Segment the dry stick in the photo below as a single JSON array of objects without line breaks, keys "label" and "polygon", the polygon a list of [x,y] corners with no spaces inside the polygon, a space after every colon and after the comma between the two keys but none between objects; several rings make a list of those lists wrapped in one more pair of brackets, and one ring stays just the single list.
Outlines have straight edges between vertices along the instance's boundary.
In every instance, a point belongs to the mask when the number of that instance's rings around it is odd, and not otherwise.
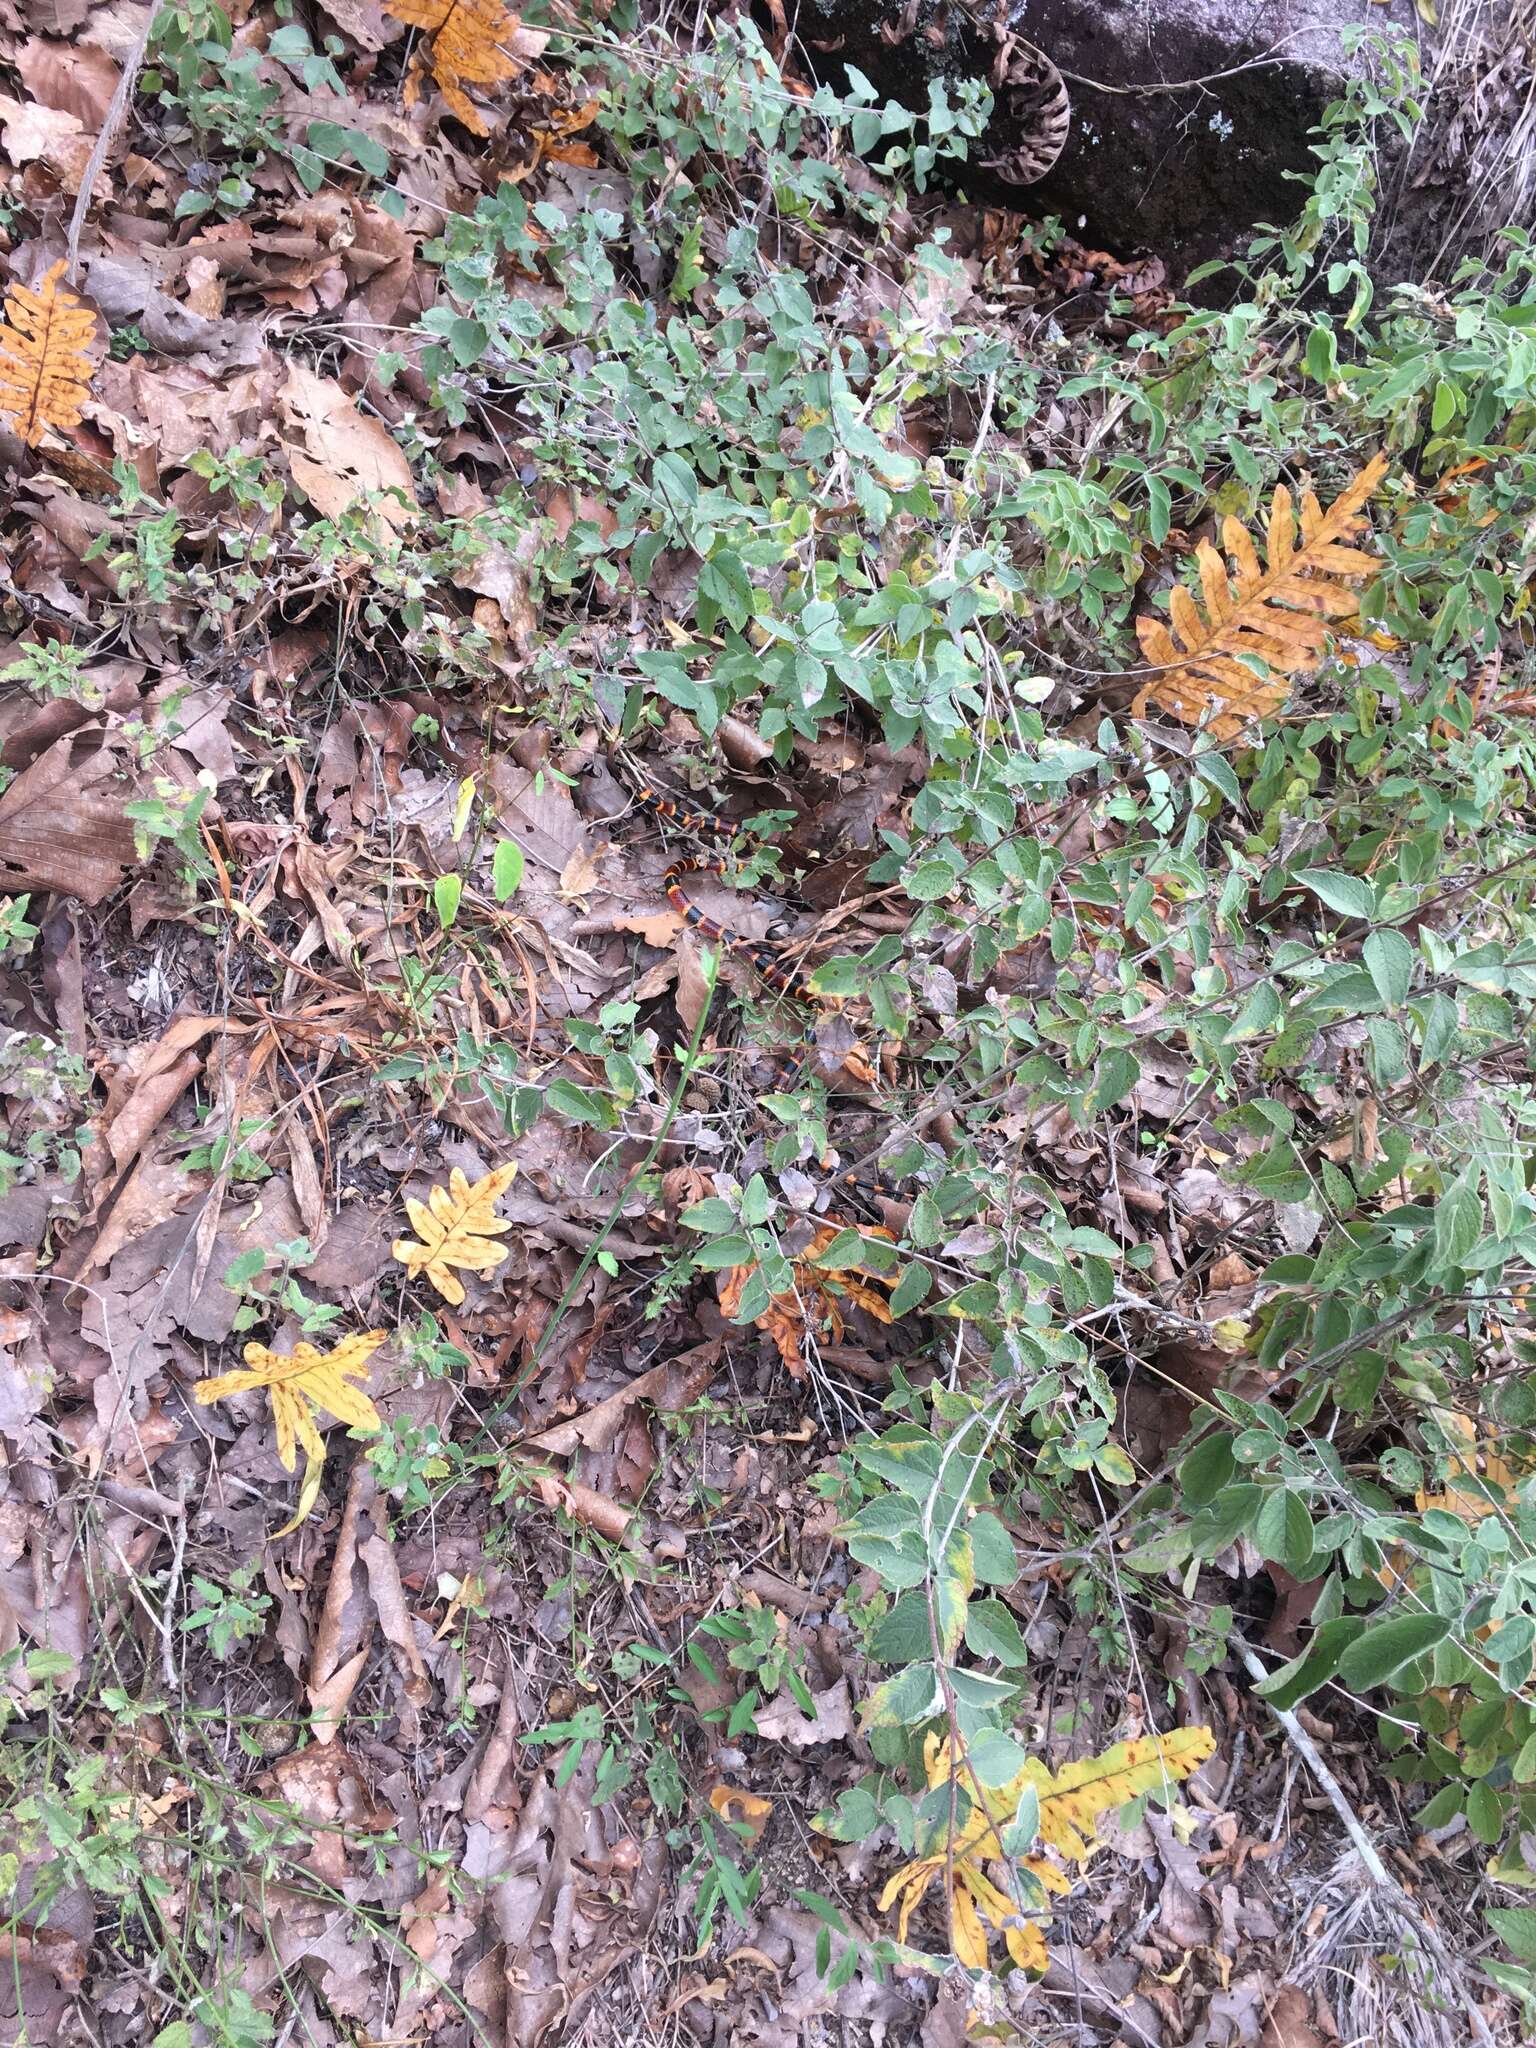
[{"label": "dry stick", "polygon": [[[1408,1893],[1388,1870],[1313,1741],[1292,1712],[1266,1700],[1266,1704],[1323,1791],[1372,1880],[1403,1912],[1417,1942],[1455,1979],[1453,1970],[1435,1931],[1423,1914],[1415,1909]],[[1231,1639],[1242,1663],[1256,1684],[1265,1681],[1271,1674],[1240,1635]],[[1494,2039],[1479,2009],[1463,1992],[1462,2003],[1477,2041],[1487,2048],[1494,2048]]]},{"label": "dry stick", "polygon": [[72,287],[75,283],[80,240],[89,210],[93,188],[128,109],[145,56],[156,9],[151,7],[148,11],[143,29],[127,58],[84,172],[69,225],[66,243],[67,261],[66,280]]}]

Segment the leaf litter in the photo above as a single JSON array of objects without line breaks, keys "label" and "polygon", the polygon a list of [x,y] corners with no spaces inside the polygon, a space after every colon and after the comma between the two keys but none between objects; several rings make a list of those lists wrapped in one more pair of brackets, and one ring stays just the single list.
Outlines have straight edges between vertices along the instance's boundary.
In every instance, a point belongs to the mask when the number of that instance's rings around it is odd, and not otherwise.
[{"label": "leaf litter", "polygon": [[[1206,1761],[1203,1725],[1143,1735],[1138,1693],[1106,1706],[1094,1639],[1065,1590],[1060,1523],[1026,1497],[1030,1559],[998,1605],[1050,1677],[1038,1723],[1048,1754],[912,1859],[809,1826],[884,1758],[858,1705],[878,1677],[848,1610],[875,1593],[832,1503],[842,1442],[931,1364],[878,1266],[822,1259],[851,1229],[825,1171],[929,1132],[884,1127],[872,1061],[825,1022],[807,1041],[830,1121],[786,1157],[759,1118],[807,1033],[739,951],[712,965],[663,885],[670,852],[634,819],[611,741],[637,673],[662,680],[643,760],[685,793],[736,785],[726,829],[787,807],[780,845],[808,864],[800,939],[852,954],[905,935],[915,902],[868,875],[878,848],[914,828],[928,756],[835,727],[799,739],[787,774],[751,718],[705,706],[687,662],[649,671],[631,657],[684,646],[704,564],[680,534],[626,590],[573,599],[583,547],[623,528],[602,473],[558,479],[492,380],[457,420],[433,406],[430,355],[488,345],[480,314],[451,315],[434,244],[510,187],[537,208],[492,267],[505,341],[575,288],[540,256],[554,222],[632,210],[590,93],[499,0],[330,0],[311,77],[281,57],[282,11],[235,9],[225,55],[269,132],[198,154],[163,49],[75,212],[145,10],[65,5],[2,35],[19,96],[0,97],[10,200],[0,411],[11,423],[0,891],[49,921],[49,974],[3,959],[8,1034],[46,1042],[47,1085],[19,1058],[2,1075],[24,1173],[2,1196],[0,1640],[8,1705],[32,1730],[61,1715],[80,1749],[66,1811],[116,1864],[93,1900],[84,1856],[47,1866],[36,1827],[9,1829],[8,2039],[250,2043],[630,2041],[664,2019],[695,2041],[960,2040],[968,2023],[1046,2028],[1017,1986],[941,1996],[911,1956],[877,1969],[866,1944],[912,1931],[937,1886],[958,1958],[981,1970],[997,1941],[1077,2012],[1075,2039],[1338,2039],[1318,1972],[1288,1982],[1277,1920],[1244,1899],[1273,1845],[1249,1828],[1297,1799],[1282,1760],[1091,1849],[1089,1823]],[[1264,690],[1247,669],[1240,610],[1265,577],[1241,520],[1195,545],[1203,595],[1136,627],[1158,670],[1136,702],[1221,738],[1281,704],[1369,563],[1359,533],[1379,458],[1330,499],[1274,497],[1268,576],[1309,551],[1333,579],[1296,604]],[[849,230],[806,261],[850,350],[903,298],[935,335],[982,310],[1007,346],[1062,296],[1116,284],[1155,316],[1162,274],[1063,242],[1047,267],[1018,217],[955,209],[965,257],[953,274],[916,260],[917,220],[902,206],[880,257]],[[1177,1211],[1188,1227],[1157,1244],[1171,1286],[1193,1247],[1252,1221],[1193,1140],[1183,1177],[1005,1083],[997,1133],[1105,1228]],[[1046,1842],[1090,1871],[1053,1939],[990,1874],[1028,1783]],[[1051,976],[1050,949],[1019,949],[973,982],[961,946],[924,962],[934,1016]],[[772,933],[782,894],[771,870],[718,877],[733,929]],[[1139,1115],[1196,1115],[1188,1058],[1139,1068]],[[787,1257],[753,1238],[749,1189],[771,1171],[802,1228]],[[1120,844],[1085,795],[1076,817],[1031,816],[1079,866]],[[680,1277],[689,1207],[728,1207],[722,1264]],[[138,1863],[159,1916],[104,1940],[100,1904]],[[665,280],[636,229],[633,276],[673,318],[704,245]],[[928,1243],[961,1275],[997,1234],[940,1219]],[[1223,1746],[1268,1740],[1268,1721],[1233,1696]],[[961,1754],[930,1737],[930,1792],[949,1798]],[[562,701],[553,647],[596,686]],[[1202,1399],[1193,1343],[1168,1375]],[[859,1952],[805,1898],[834,1896]],[[1065,1812],[1097,1753],[1104,1783]],[[146,1926],[175,1963],[143,1967]],[[963,1310],[945,1330],[973,1367]]]}]

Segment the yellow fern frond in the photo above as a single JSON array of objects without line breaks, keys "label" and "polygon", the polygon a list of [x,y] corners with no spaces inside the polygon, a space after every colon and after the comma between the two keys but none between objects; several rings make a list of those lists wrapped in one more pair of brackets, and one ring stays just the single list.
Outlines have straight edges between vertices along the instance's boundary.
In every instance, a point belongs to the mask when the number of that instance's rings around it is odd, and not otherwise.
[{"label": "yellow fern frond", "polygon": [[387,11],[409,26],[420,28],[431,36],[430,61],[433,75],[452,113],[476,134],[487,134],[486,124],[463,89],[466,85],[491,86],[512,78],[522,69],[522,62],[504,47],[519,26],[520,17],[510,12],[502,0],[386,0]]},{"label": "yellow fern frond", "polygon": [[[1222,522],[1222,544],[1232,566],[1230,571],[1213,543],[1202,540],[1195,551],[1204,608],[1182,584],[1170,591],[1170,626],[1155,616],[1138,616],[1135,630],[1144,657],[1162,672],[1145,682],[1131,708],[1139,717],[1153,704],[1190,726],[1206,726],[1220,741],[1236,737],[1251,719],[1270,715],[1286,701],[1290,678],[1318,667],[1336,624],[1358,612],[1356,585],[1380,566],[1372,554],[1348,544],[1363,527],[1362,509],[1388,469],[1388,457],[1379,453],[1325,512],[1312,491],[1303,492],[1298,509],[1284,485],[1274,492],[1265,538],[1267,568],[1242,522],[1229,516]],[[1271,673],[1264,679],[1243,659],[1257,657]]]},{"label": "yellow fern frond", "polygon": [[[925,1740],[925,1773],[930,1792],[947,1787],[953,1776],[971,1804],[963,1822],[923,1855],[902,1866],[889,1880],[877,1903],[880,1911],[898,1908],[897,1938],[904,1943],[913,1913],[936,1881],[948,1900],[952,1952],[970,1968],[988,1967],[989,1927],[1001,1933],[1014,1964],[1029,1971],[1044,1971],[1048,1960],[1044,1934],[1014,1875],[1006,1889],[986,1873],[988,1863],[1011,1869],[1003,1838],[1027,1790],[1033,1786],[1039,1801],[1038,1834],[1047,1846],[1081,1864],[1093,1854],[1092,1832],[1099,1815],[1161,1785],[1188,1777],[1215,1749],[1209,1728],[1187,1727],[1118,1744],[1098,1757],[1072,1762],[1055,1773],[1033,1758],[1005,1786],[983,1786],[952,1744],[931,1733]],[[1027,1871],[1044,1892],[1063,1894],[1071,1890],[1071,1880],[1044,1856],[1027,1855],[1012,1860],[1012,1871]]]},{"label": "yellow fern frond", "polygon": [[35,290],[14,282],[7,291],[0,333],[0,414],[13,421],[25,445],[35,448],[50,428],[72,427],[79,422],[93,369],[89,351],[95,328],[95,315],[59,283],[66,266],[62,259],[41,278]]}]

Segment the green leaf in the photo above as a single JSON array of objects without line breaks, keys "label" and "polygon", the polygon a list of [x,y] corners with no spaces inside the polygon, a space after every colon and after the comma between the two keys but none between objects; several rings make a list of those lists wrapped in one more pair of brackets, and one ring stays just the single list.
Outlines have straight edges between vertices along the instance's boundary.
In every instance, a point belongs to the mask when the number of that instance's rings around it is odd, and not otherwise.
[{"label": "green leaf", "polygon": [[1335,870],[1305,869],[1296,873],[1295,880],[1312,891],[1330,908],[1347,918],[1370,919],[1375,913],[1375,893],[1370,884],[1358,877]]},{"label": "green leaf", "polygon": [[932,1276],[926,1268],[916,1263],[902,1267],[900,1278],[890,1296],[890,1308],[893,1319],[899,1319],[922,1302],[931,1290]]},{"label": "green leaf", "polygon": [[237,1255],[225,1271],[222,1280],[224,1286],[236,1292],[242,1291],[256,1278],[266,1270],[266,1252],[261,1249],[250,1249]]},{"label": "green leaf", "polygon": [[700,1269],[708,1271],[722,1270],[740,1265],[745,1266],[753,1263],[753,1248],[749,1239],[740,1233],[713,1239],[698,1249],[692,1256]]},{"label": "green leaf", "polygon": [[1464,1811],[1465,1786],[1458,1782],[1454,1782],[1441,1788],[1415,1816],[1415,1825],[1421,1833],[1442,1826]]},{"label": "green leaf", "polygon": [[658,493],[669,512],[675,516],[681,511],[697,506],[699,494],[698,480],[690,466],[677,454],[666,452],[656,457],[653,467],[653,479]]},{"label": "green leaf", "polygon": [[158,2032],[149,2048],[192,2048],[192,2035],[190,2023],[184,2020],[176,2020]]},{"label": "green leaf", "polygon": [[[817,1893],[807,1890],[796,1889],[793,1894],[795,1899],[833,1932],[844,1935],[849,1932],[846,1920],[840,1909]],[[841,1795],[839,1803],[840,1809],[845,1800],[856,1797],[870,1798],[855,1787],[853,1792]],[[878,1825],[878,1809],[874,1809],[876,1816],[874,1825]],[[873,1824],[866,1832],[873,1832]]]},{"label": "green leaf", "polygon": [[1487,1909],[1486,1917],[1491,1928],[1519,1960],[1526,1963],[1536,1964],[1536,1909],[1528,1907],[1496,1907]]},{"label": "green leaf", "polygon": [[1127,1047],[1113,1047],[1106,1050],[1097,1061],[1092,1085],[1085,1099],[1085,1108],[1093,1113],[1103,1113],[1128,1097],[1141,1077],[1141,1065],[1135,1054]]},{"label": "green leaf", "polygon": [[497,842],[492,865],[492,880],[493,892],[498,902],[505,902],[516,893],[522,881],[525,869],[525,856],[519,844],[511,839],[501,839]]},{"label": "green leaf", "polygon": [[1028,1665],[1028,1653],[1017,1619],[1003,1602],[993,1597],[972,1601],[966,1618],[965,1641],[972,1653],[1011,1668],[1022,1668]]},{"label": "green leaf", "polygon": [[1256,1693],[1280,1711],[1287,1711],[1336,1675],[1343,1650],[1359,1637],[1366,1624],[1360,1616],[1341,1616],[1323,1624],[1300,1654],[1255,1686]]},{"label": "green leaf", "polygon": [[1330,326],[1316,323],[1309,332],[1305,355],[1306,370],[1317,383],[1327,384],[1336,377],[1338,365],[1336,338]]},{"label": "green leaf", "polygon": [[43,1680],[66,1677],[76,1670],[76,1661],[66,1652],[44,1649],[36,1649],[25,1654],[23,1661],[23,1667],[29,1680]]},{"label": "green leaf", "polygon": [[459,368],[468,368],[479,362],[485,351],[489,339],[488,330],[480,320],[457,315],[450,323],[447,332],[449,350]]},{"label": "green leaf", "polygon": [[1239,1534],[1250,1528],[1266,1498],[1266,1490],[1255,1483],[1245,1482],[1226,1487],[1209,1506],[1203,1510],[1190,1526],[1189,1536],[1191,1545],[1197,1555],[1210,1557],[1224,1549]]},{"label": "green leaf", "polygon": [[1364,962],[1386,1008],[1396,1011],[1405,1002],[1410,988],[1416,957],[1415,951],[1401,932],[1388,929],[1373,932],[1366,937],[1363,948]]},{"label": "green leaf", "polygon": [[1019,1570],[1012,1538],[996,1515],[985,1511],[974,1516],[966,1526],[971,1540],[976,1581],[987,1584],[1011,1586],[1018,1580]]},{"label": "green leaf", "polygon": [[949,895],[956,886],[956,876],[950,864],[942,860],[933,859],[922,862],[907,878],[903,885],[909,897],[920,903],[937,902]]},{"label": "green leaf", "polygon": [[1235,1466],[1233,1451],[1234,1438],[1229,1434],[1214,1434],[1196,1445],[1180,1463],[1177,1469],[1178,1482],[1185,1501],[1193,1507],[1203,1506],[1211,1502],[1232,1476]]},{"label": "green leaf", "polygon": [[[971,1737],[966,1745],[966,1756],[982,1785],[994,1789],[1009,1784],[1029,1762],[1029,1751],[1007,1734],[997,1728],[983,1728]],[[962,1770],[961,1779],[963,1784],[965,1775]]]},{"label": "green leaf", "polygon": [[1463,1177],[1456,1181],[1444,1194],[1435,1208],[1433,1239],[1436,1262],[1443,1266],[1458,1266],[1478,1242],[1483,1232],[1483,1205],[1476,1190],[1475,1177]]},{"label": "green leaf", "polygon": [[737,1228],[737,1216],[729,1203],[717,1196],[712,1196],[692,1205],[682,1213],[680,1220],[685,1227],[710,1234],[733,1231]]},{"label": "green leaf", "polygon": [[454,923],[461,901],[463,885],[461,876],[455,873],[440,875],[434,882],[432,892],[434,906],[440,927],[446,931]]},{"label": "green leaf", "polygon": [[[932,1654],[932,1628],[926,1592],[909,1591],[902,1593],[888,1612],[876,1623],[869,1636],[870,1653],[882,1664],[907,1665]],[[912,1544],[913,1552],[921,1558],[921,1546],[914,1537]],[[880,1572],[881,1564],[877,1560],[871,1567]],[[870,1544],[880,1539],[859,1539]]]},{"label": "green leaf", "polygon": [[1338,1665],[1339,1675],[1354,1689],[1363,1690],[1385,1682],[1396,1672],[1442,1642],[1451,1634],[1451,1620],[1434,1614],[1409,1614],[1394,1617],[1372,1626],[1343,1652]]},{"label": "green leaf", "polygon": [[1281,1564],[1296,1577],[1304,1578],[1314,1552],[1313,1525],[1306,1501],[1300,1494],[1280,1486],[1270,1491],[1254,1523],[1252,1534],[1254,1543],[1265,1558]]},{"label": "green leaf", "polygon": [[1506,1814],[1506,1803],[1500,1793],[1485,1780],[1473,1785],[1468,1792],[1466,1802],[1466,1814],[1469,1827],[1473,1835],[1486,1846],[1492,1847],[1499,1841],[1503,1831]]}]

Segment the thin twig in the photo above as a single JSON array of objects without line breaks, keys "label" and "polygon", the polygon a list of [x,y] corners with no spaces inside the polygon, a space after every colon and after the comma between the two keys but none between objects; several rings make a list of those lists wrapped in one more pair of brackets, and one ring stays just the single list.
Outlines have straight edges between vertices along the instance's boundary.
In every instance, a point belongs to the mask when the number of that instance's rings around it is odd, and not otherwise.
[{"label": "thin twig", "polygon": [[[1431,1922],[1387,1868],[1313,1741],[1292,1712],[1265,1702],[1328,1800],[1355,1849],[1363,1867],[1388,1902],[1401,1911],[1406,1929],[1411,1930],[1415,1943],[1443,1969],[1456,1987],[1475,2039],[1486,2048],[1495,2048],[1494,2039],[1480,2010],[1457,1982],[1457,1974]],[[1271,1675],[1246,1642],[1234,1635],[1231,1640],[1240,1660],[1256,1683]]]},{"label": "thin twig", "polygon": [[66,243],[67,259],[66,282],[75,285],[80,242],[97,176],[101,171],[129,106],[145,56],[156,9],[152,7],[147,12],[143,29],[128,55],[83,174],[69,226]]}]

